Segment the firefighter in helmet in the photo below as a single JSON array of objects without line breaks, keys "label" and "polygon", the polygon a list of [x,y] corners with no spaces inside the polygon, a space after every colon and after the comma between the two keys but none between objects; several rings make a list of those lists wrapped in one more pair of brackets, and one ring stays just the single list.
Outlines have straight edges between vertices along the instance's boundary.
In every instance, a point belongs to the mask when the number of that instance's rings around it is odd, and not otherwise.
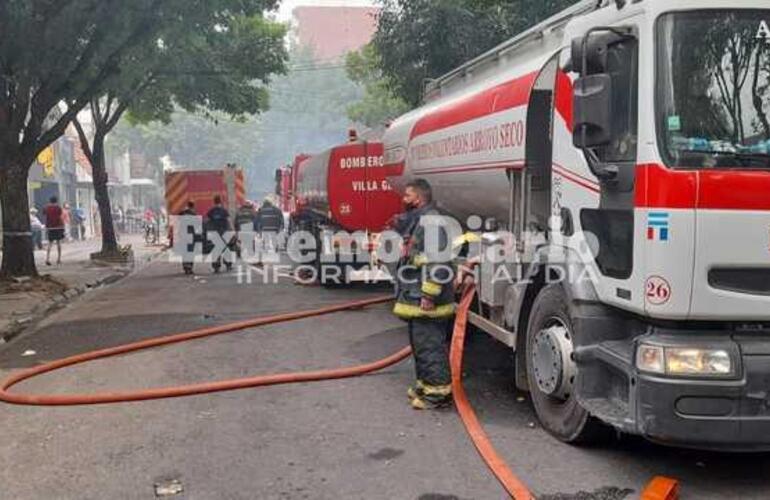
[{"label": "firefighter in helmet", "polygon": [[455,312],[453,279],[454,275],[451,256],[445,258],[441,255],[449,240],[446,227],[439,224],[437,230],[439,248],[427,248],[436,242],[426,241],[427,226],[444,216],[434,205],[430,183],[422,179],[416,179],[406,186],[404,203],[409,213],[409,227],[404,229],[404,247],[396,278],[396,304],[393,311],[396,316],[408,322],[409,334],[416,366],[416,382],[407,392],[414,409],[434,409],[448,405],[451,401],[451,379],[447,333]]}]

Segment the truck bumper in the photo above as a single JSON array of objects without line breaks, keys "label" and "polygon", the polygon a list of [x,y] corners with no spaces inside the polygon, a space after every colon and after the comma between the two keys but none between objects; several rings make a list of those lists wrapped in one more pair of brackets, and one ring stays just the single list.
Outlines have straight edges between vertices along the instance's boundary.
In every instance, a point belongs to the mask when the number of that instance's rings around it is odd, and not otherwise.
[{"label": "truck bumper", "polygon": [[[581,402],[592,414],[624,431],[634,433],[661,444],[702,449],[741,451],[770,451],[770,332],[747,335],[729,331],[720,332],[718,336],[713,332],[677,331],[651,329],[648,334],[626,341],[607,342],[585,350],[578,365],[586,364],[585,377],[581,365],[581,388],[593,383],[593,390],[582,391]],[[731,378],[675,377],[640,372],[635,365],[636,348],[642,342],[682,347],[726,349],[733,354],[734,374]]]}]

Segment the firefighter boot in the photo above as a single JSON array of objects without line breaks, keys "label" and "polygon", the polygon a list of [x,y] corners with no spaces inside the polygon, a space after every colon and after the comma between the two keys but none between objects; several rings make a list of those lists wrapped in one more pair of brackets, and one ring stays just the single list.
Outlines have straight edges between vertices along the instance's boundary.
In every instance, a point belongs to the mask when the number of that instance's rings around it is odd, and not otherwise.
[{"label": "firefighter boot", "polygon": [[419,410],[430,410],[444,408],[448,406],[452,403],[451,390],[451,385],[434,386],[423,383],[422,390],[414,395],[417,397],[412,398],[411,403],[412,408]]},{"label": "firefighter boot", "polygon": [[407,395],[410,401],[421,396],[422,396],[423,392],[424,384],[419,378],[415,383],[415,384],[409,387],[407,391]]}]

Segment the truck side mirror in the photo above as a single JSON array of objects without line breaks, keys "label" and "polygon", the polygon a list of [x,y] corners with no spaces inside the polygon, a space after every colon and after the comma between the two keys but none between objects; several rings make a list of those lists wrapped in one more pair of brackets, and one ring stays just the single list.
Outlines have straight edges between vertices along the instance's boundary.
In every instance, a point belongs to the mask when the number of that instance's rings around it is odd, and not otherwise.
[{"label": "truck side mirror", "polygon": [[612,141],[612,77],[608,74],[602,73],[581,77],[575,82],[573,95],[574,109],[573,134],[573,143],[576,148],[584,149],[606,145]]},{"label": "truck side mirror", "polygon": [[597,27],[588,32],[585,36],[574,38],[571,43],[571,53],[569,70],[585,76],[593,74],[606,72],[608,67],[608,55],[609,47],[626,39],[634,37],[630,31],[619,28],[607,28]]},{"label": "truck side mirror", "polygon": [[594,34],[573,39],[571,45],[571,51],[572,71],[583,74],[583,63],[585,62],[587,70],[585,76],[595,73],[601,73],[607,70],[607,53],[608,43],[604,34]]}]

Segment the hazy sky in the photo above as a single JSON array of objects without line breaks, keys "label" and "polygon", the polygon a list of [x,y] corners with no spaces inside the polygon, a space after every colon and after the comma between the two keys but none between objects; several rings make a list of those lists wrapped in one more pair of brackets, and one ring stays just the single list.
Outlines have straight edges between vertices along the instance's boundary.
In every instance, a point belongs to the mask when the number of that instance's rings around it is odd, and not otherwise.
[{"label": "hazy sky", "polygon": [[367,6],[375,4],[375,0],[282,0],[279,15],[280,20],[290,20],[292,11],[295,7],[303,5],[324,6]]}]

